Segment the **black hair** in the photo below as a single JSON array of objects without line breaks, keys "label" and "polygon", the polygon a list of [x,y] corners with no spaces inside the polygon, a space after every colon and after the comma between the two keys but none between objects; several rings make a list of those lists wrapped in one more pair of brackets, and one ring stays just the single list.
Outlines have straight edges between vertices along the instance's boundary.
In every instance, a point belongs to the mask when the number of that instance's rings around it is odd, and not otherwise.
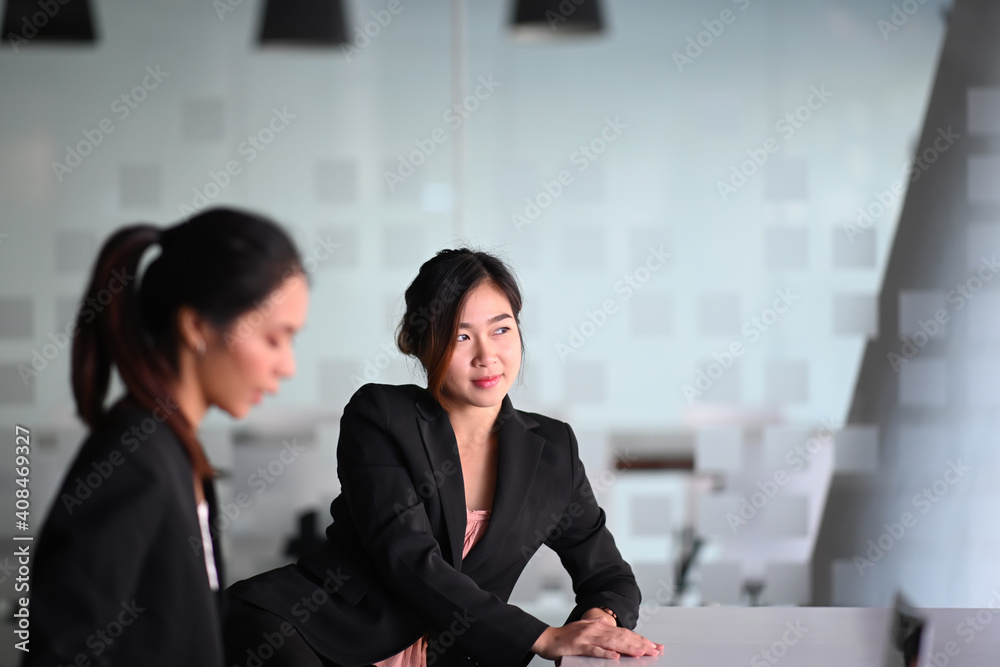
[{"label": "black hair", "polygon": [[[257,214],[226,208],[212,208],[164,230],[149,224],[130,225],[112,233],[101,249],[78,312],[72,352],[72,383],[78,414],[87,425],[94,429],[106,415],[104,401],[108,390],[112,363],[117,369],[132,400],[151,411],[173,399],[169,388],[178,371],[178,347],[177,313],[181,306],[188,306],[220,330],[225,330],[238,316],[254,307],[293,274],[306,275],[298,251],[287,233],[274,222]],[[186,446],[196,474],[204,478],[214,474],[191,425],[179,410],[172,410],[165,420]],[[139,277],[139,264],[146,251],[157,242],[162,250]]]},{"label": "black hair", "polygon": [[[441,390],[455,346],[459,314],[469,292],[480,284],[489,283],[496,287],[509,301],[521,337],[519,316],[522,306],[521,292],[514,274],[504,261],[492,254],[467,248],[442,250],[420,267],[418,274],[405,292],[406,310],[397,328],[397,345],[401,352],[419,359],[427,375],[428,389],[440,402],[442,398]],[[524,348],[521,336],[522,356]]]}]

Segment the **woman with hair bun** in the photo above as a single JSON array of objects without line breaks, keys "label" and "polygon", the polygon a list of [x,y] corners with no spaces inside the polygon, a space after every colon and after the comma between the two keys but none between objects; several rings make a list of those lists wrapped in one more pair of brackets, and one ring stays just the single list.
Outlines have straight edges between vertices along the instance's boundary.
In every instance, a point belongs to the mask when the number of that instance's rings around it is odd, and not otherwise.
[{"label": "woman with hair bun", "polygon": [[[33,667],[61,665],[222,667],[220,591],[224,586],[221,553],[209,527],[216,514],[213,469],[197,436],[198,425],[212,405],[239,419],[296,370],[291,340],[303,325],[308,303],[308,284],[298,251],[286,233],[274,221],[233,209],[212,209],[166,229],[144,224],[119,228],[102,246],[78,312],[72,351],[72,385],[77,412],[90,431],[63,481],[38,540],[31,585],[31,641],[23,665]],[[104,405],[114,367],[126,391],[113,405]],[[160,253],[141,271],[141,259],[156,246]]]},{"label": "woman with hair bun", "polygon": [[[331,504],[332,522],[323,548],[291,565],[257,575],[230,588],[230,614],[225,623],[227,665],[278,667],[337,667],[341,666],[416,667],[475,664],[492,667],[525,666],[535,654],[552,660],[571,655],[603,657],[658,655],[664,647],[634,633],[640,597],[633,573],[618,551],[583,469],[574,432],[567,423],[514,409],[507,394],[519,373],[523,350],[519,319],[522,302],[516,279],[500,259],[483,251],[445,249],[424,264],[405,294],[406,309],[396,334],[399,350],[418,359],[427,375],[427,387],[368,384],[358,390],[343,411],[337,455],[342,492]],[[564,626],[554,628],[506,601],[528,561],[543,544],[555,550],[572,579],[576,603]]]}]

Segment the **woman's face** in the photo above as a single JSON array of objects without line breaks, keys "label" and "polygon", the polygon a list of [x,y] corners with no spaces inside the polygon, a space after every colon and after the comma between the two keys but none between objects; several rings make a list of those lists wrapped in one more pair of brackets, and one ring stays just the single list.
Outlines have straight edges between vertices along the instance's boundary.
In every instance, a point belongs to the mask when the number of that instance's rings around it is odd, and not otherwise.
[{"label": "woman's face", "polygon": [[519,331],[508,299],[491,283],[483,283],[470,291],[459,313],[459,326],[453,354],[442,387],[442,393],[449,402],[458,406],[492,407],[500,404],[517,377],[521,362],[521,347]]},{"label": "woman's face", "polygon": [[199,378],[209,405],[213,404],[236,418],[244,417],[253,405],[261,401],[265,393],[276,393],[282,379],[292,376],[296,369],[292,344],[293,337],[304,324],[308,305],[308,286],[302,275],[295,275],[288,278],[255,307],[239,316],[225,332],[215,330],[208,338],[206,352],[199,360]]}]

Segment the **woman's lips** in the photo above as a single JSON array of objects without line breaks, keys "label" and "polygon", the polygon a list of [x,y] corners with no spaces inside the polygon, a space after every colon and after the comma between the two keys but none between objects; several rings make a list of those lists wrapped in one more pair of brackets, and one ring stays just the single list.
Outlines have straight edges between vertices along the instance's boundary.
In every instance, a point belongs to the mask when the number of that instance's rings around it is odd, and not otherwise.
[{"label": "woman's lips", "polygon": [[480,388],[488,388],[498,385],[501,375],[500,374],[488,377],[475,380],[473,380],[473,384]]}]

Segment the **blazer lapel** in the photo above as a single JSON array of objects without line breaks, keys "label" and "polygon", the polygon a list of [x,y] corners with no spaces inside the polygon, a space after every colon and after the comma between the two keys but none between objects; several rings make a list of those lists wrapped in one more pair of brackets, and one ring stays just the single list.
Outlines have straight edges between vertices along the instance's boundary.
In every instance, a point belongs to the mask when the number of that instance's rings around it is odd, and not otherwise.
[{"label": "blazer lapel", "polygon": [[417,421],[423,444],[433,473],[446,471],[453,466],[457,474],[444,474],[442,482],[437,491],[444,514],[444,520],[449,546],[448,552],[443,555],[457,570],[461,569],[466,522],[464,480],[461,471],[461,462],[453,429],[446,413],[436,401],[429,394],[417,401]]},{"label": "blazer lapel", "polygon": [[497,481],[490,521],[482,537],[469,553],[465,565],[471,569],[486,560],[492,552],[494,545],[501,543],[512,525],[518,523],[538,466],[545,439],[530,430],[539,425],[533,419],[514,410],[509,397],[505,397],[498,418],[498,458]]}]

